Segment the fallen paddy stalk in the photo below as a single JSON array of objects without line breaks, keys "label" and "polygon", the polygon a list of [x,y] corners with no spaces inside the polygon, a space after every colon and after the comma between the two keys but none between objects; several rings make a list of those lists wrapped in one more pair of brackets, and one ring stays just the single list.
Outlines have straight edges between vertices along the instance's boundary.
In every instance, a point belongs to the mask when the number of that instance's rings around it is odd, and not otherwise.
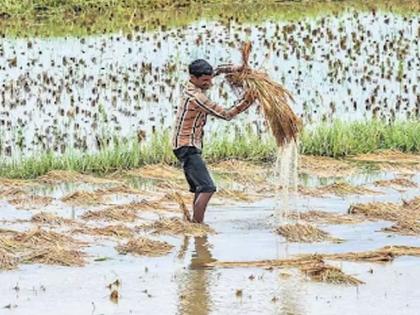
[{"label": "fallen paddy stalk", "polygon": [[31,217],[31,222],[38,224],[62,225],[65,224],[73,224],[76,222],[73,220],[64,218],[50,213],[44,212],[40,211],[42,212],[35,214]]},{"label": "fallen paddy stalk", "polygon": [[110,225],[103,227],[81,227],[73,230],[72,233],[76,233],[92,235],[97,236],[113,237],[120,238],[127,238],[132,237],[134,234],[134,230],[124,225],[118,224],[120,225]]},{"label": "fallen paddy stalk", "polygon": [[381,192],[374,190],[361,186],[354,186],[344,182],[339,182],[341,183],[336,183],[319,187],[311,188],[300,188],[299,190],[302,194],[311,196],[316,197],[322,197],[328,195],[335,195],[343,197],[345,196],[352,195],[376,194],[378,194]]},{"label": "fallen paddy stalk", "polygon": [[328,265],[322,261],[310,265],[301,267],[300,270],[302,272],[312,280],[319,282],[323,282],[335,284],[356,285],[364,284],[364,282],[352,276],[346,274],[340,269],[336,267]]},{"label": "fallen paddy stalk", "polygon": [[142,256],[161,256],[167,254],[172,250],[173,246],[166,242],[154,240],[143,238],[138,238],[134,239],[130,239],[127,243],[118,245],[115,249],[121,254],[127,254],[129,253]]},{"label": "fallen paddy stalk", "polygon": [[404,201],[400,204],[388,202],[378,202],[362,203],[354,204],[349,207],[348,212],[350,214],[362,215],[368,219],[377,220],[384,220],[400,222],[411,222],[420,221],[420,197],[416,197],[408,201]]},{"label": "fallen paddy stalk", "polygon": [[342,240],[333,237],[328,233],[310,224],[297,223],[295,224],[287,224],[279,226],[276,230],[277,233],[282,236],[288,241],[293,242],[302,242],[309,243],[327,241],[342,242]]},{"label": "fallen paddy stalk", "polygon": [[211,228],[204,224],[193,223],[188,221],[183,220],[173,217],[175,218],[163,218],[157,221],[139,226],[140,229],[149,230],[156,234],[171,234],[176,235],[199,236],[203,236],[209,234],[213,234],[216,232]]},{"label": "fallen paddy stalk", "polygon": [[332,254],[312,254],[296,256],[291,258],[282,259],[251,261],[217,261],[203,264],[204,267],[234,268],[241,267],[277,268],[300,267],[300,266],[309,265],[324,260],[362,261],[363,262],[367,262],[380,263],[393,261],[395,257],[404,256],[420,256],[420,247],[398,246],[387,246],[376,250],[361,252],[352,252]]},{"label": "fallen paddy stalk", "polygon": [[295,220],[301,220],[312,223],[315,222],[315,223],[338,224],[355,224],[363,222],[363,219],[360,217],[355,215],[343,214],[332,212],[323,211],[315,210],[310,210],[312,211],[300,212],[296,211],[289,214],[289,218]]},{"label": "fallen paddy stalk", "polygon": [[18,263],[18,259],[10,253],[1,248],[0,249],[0,270],[12,270],[16,268]]},{"label": "fallen paddy stalk", "polygon": [[136,220],[137,216],[135,211],[129,208],[125,208],[120,206],[113,206],[105,209],[93,211],[91,209],[82,215],[82,219],[87,220],[94,220],[115,221],[119,221],[132,222]]},{"label": "fallen paddy stalk", "polygon": [[80,252],[77,248],[87,244],[84,242],[78,241],[68,236],[56,232],[43,230],[38,228],[25,232],[18,232],[5,237],[0,237],[0,252],[9,254],[2,256],[3,260],[7,259],[14,264],[22,263],[27,264],[37,263],[44,264],[49,264],[67,266],[83,266],[85,262],[84,259],[84,253]]},{"label": "fallen paddy stalk", "polygon": [[389,227],[384,227],[386,228],[381,229],[381,231],[386,232],[390,232],[397,233],[401,235],[405,235],[410,236],[420,235],[420,222],[415,220],[405,219],[407,220],[402,220]]},{"label": "fallen paddy stalk", "polygon": [[63,248],[58,246],[53,246],[49,247],[36,248],[29,253],[22,256],[19,261],[25,264],[33,264],[35,263],[52,265],[69,266],[85,266],[85,254],[77,250]]}]

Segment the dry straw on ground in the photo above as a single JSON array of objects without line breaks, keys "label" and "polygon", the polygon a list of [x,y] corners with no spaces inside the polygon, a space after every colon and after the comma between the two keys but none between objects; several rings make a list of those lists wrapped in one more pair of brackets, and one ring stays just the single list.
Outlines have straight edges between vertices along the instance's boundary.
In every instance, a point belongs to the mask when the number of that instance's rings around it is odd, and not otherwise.
[{"label": "dry straw on ground", "polygon": [[86,220],[95,220],[116,221],[120,221],[131,222],[137,219],[137,211],[159,211],[166,210],[161,203],[156,201],[151,201],[143,200],[139,202],[133,202],[126,204],[122,204],[118,205],[110,206],[102,210],[88,211],[82,215],[82,218]]},{"label": "dry straw on ground", "polygon": [[19,188],[36,185],[36,184],[31,181],[27,180],[19,179],[12,179],[8,178],[0,177],[0,187],[9,188]]},{"label": "dry straw on ground", "polygon": [[28,192],[21,188],[9,187],[5,187],[7,188],[0,188],[0,199],[5,199],[22,198],[28,195]]},{"label": "dry straw on ground", "polygon": [[403,199],[403,207],[411,211],[416,212],[416,214],[419,214],[420,210],[420,196],[418,196],[408,201],[404,201]]},{"label": "dry straw on ground", "polygon": [[203,236],[209,234],[215,234],[214,230],[208,226],[203,224],[194,223],[179,219],[180,218],[163,218],[159,220],[149,224],[145,224],[139,227],[139,228],[152,231],[152,233],[163,234],[185,235],[190,236]]},{"label": "dry straw on ground", "polygon": [[159,191],[163,191],[165,192],[169,190],[184,190],[185,188],[185,181],[175,181],[169,180],[163,181],[164,180],[157,182],[154,185],[155,188]]},{"label": "dry straw on ground", "polygon": [[21,246],[27,247],[40,245],[44,246],[48,245],[65,247],[68,246],[80,245],[84,243],[76,240],[71,237],[58,232],[50,231],[45,230],[39,227],[33,229],[26,232],[22,232],[18,233],[13,237],[13,241],[14,241]]},{"label": "dry straw on ground", "polygon": [[358,168],[354,164],[347,161],[335,159],[330,157],[301,155],[300,158],[299,169],[300,173],[317,176],[322,178],[335,177],[341,177],[350,176],[358,172]]},{"label": "dry straw on ground", "polygon": [[313,264],[301,267],[300,270],[312,280],[314,281],[321,282],[331,283],[335,284],[356,285],[364,284],[364,282],[352,276],[346,274],[340,269],[336,267],[328,265],[321,261],[322,262],[317,262]]},{"label": "dry straw on ground", "polygon": [[18,259],[10,253],[0,248],[0,270],[12,270],[16,268],[18,263]]},{"label": "dry straw on ground", "polygon": [[[361,203],[352,205],[349,207],[348,212],[350,214],[356,214],[365,216],[369,219],[376,220],[383,220],[394,221],[412,225],[413,226],[417,225],[420,221],[420,196],[408,201],[403,201],[403,203],[399,204],[388,202],[374,202],[361,204]],[[416,231],[415,229],[410,232]],[[393,230],[395,231],[397,227]]]},{"label": "dry straw on ground", "polygon": [[121,254],[125,254],[130,253],[143,256],[160,256],[165,255],[172,250],[173,246],[165,242],[154,240],[143,238],[139,238],[135,239],[130,239],[127,243],[118,245],[115,249]]},{"label": "dry straw on ground", "polygon": [[39,224],[62,225],[65,224],[72,224],[76,222],[73,220],[64,218],[50,213],[44,212],[40,212],[38,213],[33,215],[31,219],[31,222]]},{"label": "dry straw on ground", "polygon": [[8,200],[8,203],[12,205],[17,209],[32,209],[45,207],[49,205],[53,200],[53,198],[46,196],[25,195],[27,196],[24,196]]},{"label": "dry straw on ground", "polygon": [[12,229],[6,228],[0,228],[0,236],[13,236],[17,234],[18,233],[20,232],[17,231]]},{"label": "dry straw on ground", "polygon": [[386,232],[387,232],[398,233],[396,234],[411,236],[420,235],[420,221],[410,220],[402,220],[391,226],[381,229],[381,231]]},{"label": "dry straw on ground", "polygon": [[50,264],[68,266],[80,266],[84,265],[84,254],[77,249],[79,247],[86,244],[86,243],[76,240],[68,236],[56,232],[43,230],[40,227],[26,232],[18,232],[4,237],[0,235],[0,251],[5,252],[9,254],[8,258],[12,255],[16,255],[18,263],[22,263],[29,264],[33,263]]},{"label": "dry straw on ground", "polygon": [[333,237],[328,233],[310,224],[297,223],[295,224],[286,224],[281,226],[276,229],[276,232],[284,237],[291,242],[303,242],[307,243],[327,241],[341,242],[341,240]]},{"label": "dry straw on ground", "polygon": [[379,151],[371,153],[364,154],[353,157],[352,160],[367,162],[384,163],[398,164],[399,163],[411,164],[415,165],[416,164],[420,164],[420,155],[405,153],[395,150],[382,150],[384,151]]},{"label": "dry straw on ground", "polygon": [[145,193],[144,191],[137,189],[135,189],[125,184],[119,184],[108,188],[95,190],[95,193],[100,196],[106,196],[115,194],[122,195],[120,194],[127,195],[144,195]]},{"label": "dry straw on ground", "polygon": [[372,251],[358,252],[354,252],[334,254],[327,254],[322,256],[326,259],[335,260],[354,261],[377,262],[377,263],[393,261],[395,257],[404,256],[420,256],[420,247],[400,246],[386,246],[380,249]]},{"label": "dry straw on ground", "polygon": [[35,249],[28,254],[22,256],[21,262],[27,264],[31,264],[35,263],[52,265],[69,266],[85,266],[85,254],[77,250],[64,248],[59,246],[51,246],[49,247],[44,247]]},{"label": "dry straw on ground", "polygon": [[203,263],[203,267],[213,267],[228,268],[247,267],[272,268],[288,268],[308,266],[323,260],[332,260],[357,261],[379,263],[389,262],[400,256],[413,256],[420,257],[420,247],[398,246],[387,246],[376,250],[361,252],[352,252],[332,254],[306,254],[284,259],[265,260],[255,261],[218,261]]},{"label": "dry straw on ground", "polygon": [[17,242],[13,240],[13,236],[15,235],[0,235],[0,250],[2,250],[9,253],[14,253],[18,251],[23,249],[23,246],[22,246]]},{"label": "dry straw on ground", "polygon": [[241,201],[250,201],[255,200],[256,196],[255,193],[253,194],[237,190],[233,190],[222,188],[217,192],[217,197],[226,199],[230,200]]},{"label": "dry straw on ground", "polygon": [[72,183],[79,182],[81,183],[98,184],[121,183],[110,179],[97,177],[89,175],[82,174],[74,171],[54,170],[48,172],[48,173],[37,178],[37,181],[42,183],[49,184]]},{"label": "dry straw on ground", "polygon": [[124,173],[127,175],[136,176],[149,179],[167,180],[171,180],[180,179],[183,177],[182,173],[179,169],[163,164],[157,164],[155,165],[147,165],[141,168],[130,170]]},{"label": "dry straw on ground", "polygon": [[262,165],[256,165],[255,163],[233,159],[229,159],[212,164],[212,170],[219,173],[227,173],[230,175],[236,174],[240,175],[244,173],[252,175],[257,175],[265,170]]},{"label": "dry straw on ground", "polygon": [[357,156],[352,158],[352,160],[371,163],[378,168],[383,171],[389,171],[397,173],[406,174],[413,174],[417,173],[420,169],[420,155],[416,154],[403,153],[399,151],[393,150],[384,150],[378,152],[370,153]]},{"label": "dry straw on ground", "polygon": [[66,196],[61,199],[64,202],[69,203],[75,205],[81,205],[100,204],[106,201],[110,196],[115,195],[121,196],[122,195],[141,195],[141,196],[145,195],[145,192],[137,189],[132,188],[124,184],[116,185],[108,188],[98,189],[90,192],[82,191],[77,191]]},{"label": "dry straw on ground", "polygon": [[375,187],[376,186],[383,187],[402,188],[416,188],[418,187],[416,183],[406,178],[394,178],[396,179],[386,180],[379,180],[374,182]]},{"label": "dry straw on ground", "polygon": [[87,205],[100,204],[104,202],[103,197],[99,195],[94,192],[78,191],[75,192],[67,195],[60,199],[64,202],[73,205]]},{"label": "dry straw on ground", "polygon": [[348,210],[348,214],[354,214],[363,215],[368,218],[371,219],[395,221],[399,219],[403,215],[401,206],[390,202],[372,202],[368,203],[362,203],[351,205]]},{"label": "dry straw on ground", "polygon": [[341,183],[336,183],[319,187],[313,188],[306,188],[300,187],[299,192],[305,195],[316,197],[322,197],[328,195],[336,195],[342,197],[350,195],[378,194],[381,192],[374,190],[361,186],[354,186],[343,182],[339,182]]},{"label": "dry straw on ground", "polygon": [[280,84],[271,80],[265,72],[254,70],[249,67],[249,58],[252,47],[251,42],[246,42],[242,48],[242,57],[243,67],[241,71],[229,73],[225,76],[229,83],[235,88],[240,88],[247,91],[251,91],[256,94],[257,99],[262,108],[265,118],[267,121],[279,147],[283,146],[287,143],[298,140],[300,130],[302,125],[300,120],[289,106],[289,102],[293,101],[292,95]]},{"label": "dry straw on ground", "polygon": [[303,212],[289,212],[289,219],[297,220],[301,220],[312,223],[338,224],[355,224],[363,222],[363,218],[353,215],[343,214],[332,212],[314,210]]},{"label": "dry straw on ground", "polygon": [[73,230],[72,232],[75,233],[87,234],[97,236],[113,237],[120,238],[127,238],[132,237],[134,234],[134,230],[124,225],[118,224],[120,225],[110,225],[103,227],[81,227]]},{"label": "dry straw on ground", "polygon": [[[234,159],[230,159],[212,165],[213,172],[216,173],[220,181],[228,187],[233,184],[236,186],[239,184],[243,187],[250,191],[257,192],[262,189],[267,189],[267,191],[273,193],[273,188],[267,185],[267,178],[272,175],[272,170],[261,164],[243,161],[239,161]],[[230,196],[226,194],[226,198],[230,198]],[[234,195],[233,198],[239,200]]]},{"label": "dry straw on ground", "polygon": [[229,184],[234,183],[239,183],[244,186],[249,187],[256,187],[256,185],[265,184],[267,181],[267,177],[272,174],[272,169],[266,167],[265,165],[261,164],[243,161],[232,159],[227,160],[212,164],[212,168],[213,172],[217,173],[218,177],[224,182]]},{"label": "dry straw on ground", "polygon": [[85,220],[96,220],[113,221],[117,221],[132,222],[136,220],[137,216],[135,211],[129,208],[124,208],[115,206],[107,208],[100,210],[95,210],[97,211],[90,210],[84,213],[81,218]]},{"label": "dry straw on ground", "polygon": [[390,202],[375,202],[351,205],[348,211],[351,214],[361,215],[371,220],[384,220],[397,222],[393,225],[382,229],[381,232],[395,233],[403,235],[420,235],[420,196],[408,201],[403,201],[402,204],[398,204]]}]

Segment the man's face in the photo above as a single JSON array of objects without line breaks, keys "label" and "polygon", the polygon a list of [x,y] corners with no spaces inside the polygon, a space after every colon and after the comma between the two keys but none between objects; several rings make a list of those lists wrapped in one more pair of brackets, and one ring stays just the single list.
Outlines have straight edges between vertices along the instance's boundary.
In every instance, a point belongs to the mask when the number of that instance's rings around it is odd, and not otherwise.
[{"label": "man's face", "polygon": [[199,77],[191,76],[191,80],[193,84],[202,89],[205,90],[209,89],[212,85],[212,78],[214,78],[210,75],[204,75]]}]

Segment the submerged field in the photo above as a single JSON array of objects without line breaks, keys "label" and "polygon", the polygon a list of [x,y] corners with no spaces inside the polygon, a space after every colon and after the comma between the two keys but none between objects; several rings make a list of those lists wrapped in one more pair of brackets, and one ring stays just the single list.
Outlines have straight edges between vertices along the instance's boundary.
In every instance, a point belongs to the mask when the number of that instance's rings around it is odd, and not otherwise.
[{"label": "submerged field", "polygon": [[[42,314],[56,314],[56,297],[65,308],[61,314],[80,312],[106,313],[213,314],[233,313],[294,314],[351,314],[362,310],[368,313],[416,314],[419,299],[415,290],[408,290],[408,283],[418,280],[420,217],[420,156],[387,151],[378,154],[367,154],[344,160],[312,156],[301,156],[299,173],[300,177],[298,193],[289,195],[287,218],[282,217],[275,193],[277,184],[271,166],[231,160],[210,165],[220,190],[209,207],[206,226],[185,222],[176,193],[189,205],[192,197],[186,190],[182,172],[178,168],[162,165],[150,166],[122,171],[106,177],[96,177],[68,171],[52,171],[33,180],[0,179],[1,218],[0,249],[0,304],[18,314],[26,314],[31,310],[42,310]],[[371,304],[372,300],[381,301],[381,306]]]},{"label": "submerged field", "polygon": [[[186,67],[193,58],[204,57],[215,65],[228,62],[240,63],[240,42],[251,39],[254,49],[250,61],[252,67],[265,69],[273,79],[283,84],[295,97],[293,108],[302,119],[307,133],[302,138],[302,153],[339,156],[383,149],[397,149],[410,152],[418,152],[419,109],[417,72],[419,56],[418,45],[418,20],[415,11],[392,13],[398,2],[391,6],[368,10],[356,2],[353,6],[337,5],[336,10],[315,16],[302,16],[298,20],[276,19],[275,15],[258,22],[213,20],[197,19],[186,26],[149,30],[134,27],[125,31],[84,36],[80,35],[60,37],[3,37],[0,46],[0,78],[3,88],[0,97],[2,104],[0,152],[6,157],[1,163],[44,154],[69,156],[78,153],[94,153],[111,147],[116,143],[127,143],[132,139],[144,143],[162,135],[162,130],[171,130],[181,87],[187,78]],[[206,143],[210,145],[233,137],[267,138],[269,133],[259,110],[256,106],[229,123],[211,119],[206,127]],[[237,97],[222,78],[218,78],[211,92],[212,99],[226,106],[233,104]],[[249,145],[240,157],[253,154]],[[269,138],[265,143],[265,152],[271,151]],[[214,152],[222,158],[227,157],[221,152]],[[372,119],[380,121],[371,126]],[[351,139],[353,134],[362,136]],[[351,122],[362,123],[354,126]],[[286,6],[290,11],[294,6]]]},{"label": "submerged field", "polygon": [[[319,314],[418,314],[420,295],[411,285],[420,281],[420,109],[418,80],[419,56],[419,4],[415,1],[278,2],[274,1],[242,2],[241,7],[229,1],[120,1],[0,1],[0,291],[0,313],[27,314]],[[206,226],[186,222],[183,209],[192,203],[181,168],[173,156],[170,144],[171,130],[182,84],[187,78],[186,67],[192,59],[203,57],[215,64],[240,61],[240,46],[245,39],[253,42],[252,67],[262,69],[292,92],[295,98],[293,109],[301,118],[305,127],[301,136],[297,192],[279,195],[281,183],[275,173],[276,145],[257,105],[230,122],[209,119],[206,129],[203,154],[219,188],[207,211]],[[216,79],[210,98],[228,107],[238,98],[222,78]]]}]

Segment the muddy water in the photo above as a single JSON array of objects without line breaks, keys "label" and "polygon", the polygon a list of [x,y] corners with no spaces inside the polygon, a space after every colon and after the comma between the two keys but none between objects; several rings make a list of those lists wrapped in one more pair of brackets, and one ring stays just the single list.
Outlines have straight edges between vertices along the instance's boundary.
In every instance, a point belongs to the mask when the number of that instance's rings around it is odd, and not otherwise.
[{"label": "muddy water", "polygon": [[[145,33],[115,34],[82,38],[60,38],[0,39],[0,71],[1,101],[0,116],[1,130],[0,153],[16,157],[20,154],[48,149],[59,152],[70,150],[94,150],[98,148],[98,139],[105,143],[113,138],[132,137],[142,130],[148,139],[154,130],[164,130],[171,126],[177,99],[183,82],[187,78],[186,65],[195,58],[205,58],[214,64],[240,61],[239,45],[241,40],[252,40],[253,46],[252,65],[267,70],[272,78],[284,84],[296,97],[295,111],[301,115],[307,125],[325,119],[364,119],[375,115],[390,119],[415,117],[418,92],[416,72],[419,57],[418,42],[418,16],[402,16],[388,12],[359,12],[351,10],[339,15],[306,18],[293,22],[267,20],[258,25],[231,23],[227,26],[212,21],[200,21],[183,28]],[[261,116],[252,110],[229,125],[230,130],[239,130],[250,125],[258,134],[265,131]],[[210,94],[213,99],[223,104],[232,104],[237,96],[219,79]],[[210,124],[207,134],[228,126],[223,122],[215,121]]]},{"label": "muddy water", "polygon": [[[308,244],[289,243],[273,232],[276,223],[273,214],[274,201],[271,197],[250,203],[226,203],[222,205],[211,204],[206,221],[216,230],[217,234],[204,237],[185,237],[163,236],[157,237],[176,246],[168,256],[152,258],[118,255],[114,249],[115,242],[106,240],[86,249],[89,256],[89,264],[82,268],[39,265],[21,265],[17,271],[0,272],[0,307],[11,305],[12,309],[0,309],[0,314],[198,314],[410,314],[417,314],[420,307],[420,293],[415,284],[420,280],[420,258],[401,257],[388,264],[330,262],[345,271],[366,283],[355,287],[310,282],[294,269],[281,269],[267,270],[259,268],[209,269],[201,266],[214,260],[227,261],[244,261],[281,258],[303,253],[325,253],[372,250],[388,245],[403,245],[420,246],[419,237],[401,236],[377,231],[393,223],[383,221],[346,225],[319,225],[334,236],[345,239],[345,243],[337,244],[324,243]],[[420,188],[409,189],[403,193],[385,187],[384,194],[359,196],[318,198],[302,196],[290,201],[291,209],[305,211],[314,209],[341,213],[345,213],[350,203],[374,201],[400,201],[420,194]],[[14,217],[29,218],[31,211],[18,211],[2,204],[2,219]],[[119,303],[114,303],[109,299],[110,291],[106,286],[118,278],[121,282]],[[380,174],[357,181],[368,185],[378,178],[392,178],[393,174]],[[61,208],[60,215],[68,217],[71,208]],[[415,175],[412,180],[420,185],[420,175]],[[93,261],[98,258],[107,258],[102,261]],[[63,195],[69,193],[61,187]],[[52,191],[45,189],[46,195]],[[54,195],[60,197],[56,189]]]}]

